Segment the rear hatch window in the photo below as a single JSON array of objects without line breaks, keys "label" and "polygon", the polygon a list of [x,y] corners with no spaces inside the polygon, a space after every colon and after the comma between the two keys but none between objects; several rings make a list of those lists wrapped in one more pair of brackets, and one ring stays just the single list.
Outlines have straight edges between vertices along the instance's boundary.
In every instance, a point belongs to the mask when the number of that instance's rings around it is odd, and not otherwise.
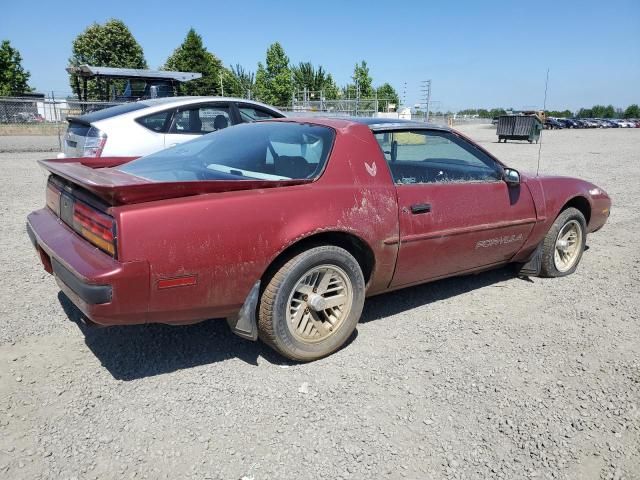
[{"label": "rear hatch window", "polygon": [[264,121],[256,123],[246,123],[217,131],[133,161],[118,167],[120,171],[154,181],[252,180],[288,180],[311,179],[317,177],[323,169],[333,144],[335,133],[332,129],[324,126],[301,123]]},{"label": "rear hatch window", "polygon": [[107,119],[116,116],[146,108],[148,105],[143,102],[131,102],[106,108],[88,113],[77,117],[69,117],[68,120],[87,124]]}]

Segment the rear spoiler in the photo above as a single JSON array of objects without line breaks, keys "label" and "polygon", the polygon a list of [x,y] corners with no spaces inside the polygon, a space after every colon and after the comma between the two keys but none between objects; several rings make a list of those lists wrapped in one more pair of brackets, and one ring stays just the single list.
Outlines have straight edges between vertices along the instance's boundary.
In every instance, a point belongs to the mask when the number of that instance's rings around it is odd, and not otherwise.
[{"label": "rear spoiler", "polygon": [[67,122],[72,122],[88,126],[91,126],[91,123],[77,116],[67,116],[66,119]]},{"label": "rear spoiler", "polygon": [[315,181],[311,179],[279,180],[218,180],[167,182],[157,182],[133,175],[111,168],[126,163],[136,157],[99,157],[97,158],[72,158],[45,160],[37,161],[41,166],[53,174],[92,193],[108,203],[115,206],[205,194],[244,190],[263,189],[306,184]]},{"label": "rear spoiler", "polygon": [[43,162],[55,164],[57,163],[64,164],[72,164],[74,163],[83,165],[92,168],[109,168],[118,166],[138,158],[137,156],[132,156],[128,157],[70,157],[51,159],[43,160],[38,162],[46,169],[50,170]]}]

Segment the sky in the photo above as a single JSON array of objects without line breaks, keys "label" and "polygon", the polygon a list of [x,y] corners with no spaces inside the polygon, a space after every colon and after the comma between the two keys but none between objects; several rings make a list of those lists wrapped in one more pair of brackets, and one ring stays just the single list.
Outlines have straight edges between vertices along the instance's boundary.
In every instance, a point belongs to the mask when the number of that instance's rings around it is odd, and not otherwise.
[{"label": "sky", "polygon": [[30,83],[37,91],[70,93],[66,69],[73,39],[92,23],[114,18],[123,20],[141,45],[150,68],[159,68],[192,28],[202,35],[206,47],[228,66],[238,64],[253,72],[271,43],[279,40],[293,64],[307,60],[328,70],[340,86],[350,82],[355,62],[366,60],[375,86],[390,82],[410,106],[422,101],[421,81],[432,79],[432,98],[442,110],[503,107],[520,109],[544,106],[546,73],[549,68],[547,109],[574,109],[595,104],[612,104],[618,108],[640,102],[640,0],[468,1],[386,1],[326,0],[315,2],[275,0],[265,1],[139,2],[112,0],[103,2],[69,1],[56,4],[56,9],[46,0],[30,0],[28,6],[14,0],[7,0],[0,15],[0,39],[8,39],[23,55],[23,66],[32,73]]}]

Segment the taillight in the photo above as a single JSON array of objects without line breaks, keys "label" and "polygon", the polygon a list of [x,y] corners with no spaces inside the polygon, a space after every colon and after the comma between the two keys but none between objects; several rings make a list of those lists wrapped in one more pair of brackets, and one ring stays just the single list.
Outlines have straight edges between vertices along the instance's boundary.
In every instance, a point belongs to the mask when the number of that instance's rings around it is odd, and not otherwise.
[{"label": "taillight", "polygon": [[75,200],[73,207],[73,229],[90,242],[104,251],[115,257],[116,252],[115,239],[115,224],[114,219],[79,201]]},{"label": "taillight", "polygon": [[92,126],[88,131],[85,140],[83,152],[83,157],[100,157],[101,155],[107,140],[107,135],[103,132],[95,127]]},{"label": "taillight", "polygon": [[61,191],[56,186],[48,182],[46,190],[46,205],[58,216],[60,216],[60,203]]},{"label": "taillight", "polygon": [[65,192],[56,185],[55,181],[49,180],[46,189],[46,205],[66,224],[91,243],[112,256],[116,257],[116,228],[114,219],[86,203]]}]

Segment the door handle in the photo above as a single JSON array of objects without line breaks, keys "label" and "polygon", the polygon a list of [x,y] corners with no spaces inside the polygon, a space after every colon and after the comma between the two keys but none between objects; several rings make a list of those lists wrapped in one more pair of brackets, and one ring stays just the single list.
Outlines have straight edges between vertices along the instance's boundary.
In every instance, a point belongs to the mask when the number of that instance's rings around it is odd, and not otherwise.
[{"label": "door handle", "polygon": [[410,209],[412,214],[418,214],[427,213],[431,212],[431,204],[427,203],[424,203],[420,204],[415,204],[411,205]]}]

